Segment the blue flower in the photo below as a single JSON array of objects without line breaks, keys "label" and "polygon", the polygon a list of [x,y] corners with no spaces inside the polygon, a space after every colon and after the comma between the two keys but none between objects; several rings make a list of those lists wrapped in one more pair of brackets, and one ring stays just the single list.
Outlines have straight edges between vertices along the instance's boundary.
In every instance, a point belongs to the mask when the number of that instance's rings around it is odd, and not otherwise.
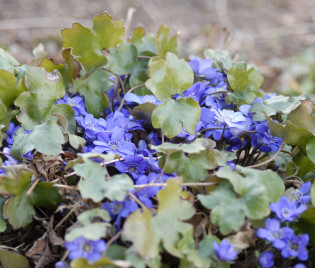
[{"label": "blue flower", "polygon": [[306,265],[302,263],[299,263],[293,266],[295,267],[292,268],[307,268],[307,266]]},{"label": "blue flower", "polygon": [[107,211],[108,211],[111,217],[111,221],[115,219],[115,227],[120,230],[120,226],[122,218],[127,218],[130,214],[138,209],[138,204],[137,206],[136,202],[125,199],[123,202],[116,201],[103,203],[102,208]]},{"label": "blue flower", "polygon": [[269,251],[268,251],[261,253],[258,259],[258,261],[259,265],[263,268],[270,268],[274,266],[274,262],[273,258],[274,256],[273,252]]},{"label": "blue flower", "polygon": [[282,249],[286,244],[284,240],[285,237],[291,236],[294,232],[291,228],[287,227],[280,228],[280,221],[276,219],[272,219],[268,218],[265,223],[266,229],[260,227],[257,231],[257,236],[260,238],[265,239],[271,242],[272,242],[273,246],[278,249]]},{"label": "blue flower", "polygon": [[[184,97],[189,97],[197,101],[198,102],[200,102],[202,96],[203,96],[208,84],[208,82],[198,82],[194,84],[189,88],[182,93]],[[181,96],[180,95],[177,99],[181,98]]]},{"label": "blue flower", "polygon": [[67,94],[63,97],[63,99],[58,100],[57,104],[65,104],[70,105],[73,109],[75,113],[75,116],[83,115],[87,114],[86,109],[85,102],[82,96],[76,96],[72,98],[69,97],[67,92]]},{"label": "blue flower", "polygon": [[216,69],[212,67],[212,61],[209,59],[203,59],[203,60],[196,58],[198,57],[193,57],[193,58],[189,63],[189,64],[196,75],[198,75],[205,78],[205,79],[210,80],[211,84],[216,84],[220,81],[225,79],[225,76],[221,73],[219,69]]},{"label": "blue flower", "polygon": [[212,135],[214,139],[218,141],[221,137],[223,132],[224,125],[216,116],[216,115],[212,109],[208,109],[203,107],[201,109],[201,120],[204,124],[204,128],[208,129],[209,128],[214,128],[211,130],[209,130],[205,132],[205,137],[210,137],[208,136]]},{"label": "blue flower", "polygon": [[67,263],[66,263],[63,261],[59,261],[55,263],[55,268],[67,268],[68,267]]},{"label": "blue flower", "polygon": [[86,114],[84,117],[80,116],[75,117],[75,118],[77,122],[85,131],[85,136],[89,139],[93,140],[95,139],[97,134],[101,132],[105,132],[106,131],[106,127],[107,125],[105,120],[101,118],[99,119],[93,118],[95,117],[91,114]]},{"label": "blue flower", "polygon": [[248,130],[250,126],[250,122],[246,120],[246,119],[241,112],[235,112],[232,110],[222,110],[222,111],[216,108],[212,109],[215,115],[215,118],[222,123],[230,128],[231,133],[234,135],[240,135],[243,131],[244,130]]},{"label": "blue flower", "polygon": [[124,130],[117,127],[112,131],[111,136],[107,133],[101,133],[97,135],[97,140],[92,143],[96,145],[94,149],[95,152],[101,153],[105,152],[110,153],[110,152],[114,153],[118,153],[120,156],[124,157],[127,155],[134,155],[137,149],[134,143],[126,141],[125,140],[125,132]]},{"label": "blue flower", "polygon": [[126,155],[125,161],[120,161],[115,163],[115,167],[122,173],[127,173],[131,174],[134,179],[135,179],[144,174],[148,166],[147,161],[142,158],[144,157],[128,155],[127,157]]},{"label": "blue flower", "polygon": [[132,116],[126,117],[122,112],[118,112],[112,113],[106,117],[107,126],[107,130],[110,131],[116,127],[118,127],[126,131],[138,130],[142,130],[143,129],[139,123],[131,121],[133,120],[133,117]]},{"label": "blue flower", "polygon": [[69,259],[73,260],[79,258],[84,258],[92,262],[99,260],[102,256],[102,252],[105,250],[106,246],[105,241],[101,239],[96,241],[90,240],[87,239],[82,236],[78,238],[71,242],[67,242],[66,241],[65,246],[69,252]]},{"label": "blue flower", "polygon": [[14,123],[11,122],[9,125],[9,129],[7,131],[8,136],[7,138],[7,142],[10,147],[12,146],[14,141],[14,137],[16,132],[21,126],[22,125],[17,125],[19,126],[15,127]]},{"label": "blue flower", "polygon": [[277,137],[273,136],[266,132],[265,134],[264,132],[263,143],[269,146],[272,151],[277,152],[279,149],[282,143],[282,138]]},{"label": "blue flower", "polygon": [[124,100],[128,102],[134,102],[139,104],[150,103],[157,105],[159,105],[163,103],[164,102],[159,101],[154,95],[150,95],[140,96],[133,93],[126,93],[124,97]]},{"label": "blue flower", "polygon": [[213,243],[214,248],[218,258],[222,261],[229,262],[233,261],[237,256],[237,251],[235,251],[233,247],[230,243],[223,239],[220,245],[215,241]]},{"label": "blue flower", "polygon": [[310,181],[305,183],[299,188],[301,189],[296,189],[292,191],[289,198],[291,202],[295,203],[295,204],[298,208],[300,205],[309,203],[311,196],[309,195],[308,194],[310,190],[311,186],[311,182]]},{"label": "blue flower", "polygon": [[293,233],[291,236],[286,237],[286,246],[281,250],[281,254],[283,258],[296,257],[301,261],[306,261],[308,258],[308,252],[306,248],[309,242],[309,235],[307,234],[303,234],[299,236],[295,236]]},{"label": "blue flower", "polygon": [[270,206],[270,210],[274,212],[279,220],[282,221],[287,221],[291,222],[298,216],[304,212],[307,208],[305,205],[301,205],[298,207],[292,202],[290,202],[288,198],[284,196],[282,196],[279,202],[271,204]]}]

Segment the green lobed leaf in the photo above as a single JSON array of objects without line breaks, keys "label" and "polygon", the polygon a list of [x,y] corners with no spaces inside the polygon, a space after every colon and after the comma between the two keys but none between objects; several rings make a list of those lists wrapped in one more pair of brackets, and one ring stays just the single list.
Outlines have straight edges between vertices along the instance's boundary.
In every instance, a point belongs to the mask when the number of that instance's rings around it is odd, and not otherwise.
[{"label": "green lobed leaf", "polygon": [[223,235],[227,235],[228,234],[233,230],[238,231],[243,224],[245,220],[245,214],[243,210],[243,205],[240,199],[231,199],[229,204],[225,203],[221,203],[214,208],[211,212],[211,222],[216,225],[220,227],[220,231]]},{"label": "green lobed leaf", "polygon": [[289,145],[298,145],[301,149],[305,151],[306,144],[313,135],[309,130],[303,127],[298,126],[294,124],[289,120],[285,121],[285,126],[277,123],[271,119],[269,117],[268,120],[268,126],[272,135],[277,137],[281,137],[283,140],[283,142]]},{"label": "green lobed leaf", "polygon": [[128,41],[131,43],[135,45],[137,49],[139,55],[149,56],[153,56],[157,55],[156,45],[155,44],[155,38],[153,34],[149,34],[147,35],[145,34],[145,30],[141,25],[134,30],[130,40]]},{"label": "green lobed leaf", "polygon": [[313,183],[311,187],[310,193],[311,195],[311,202],[314,207],[315,205],[315,183]]},{"label": "green lobed leaf", "polygon": [[182,59],[178,59],[176,55],[172,53],[167,53],[166,59],[158,59],[154,61],[152,59],[149,63],[149,75],[150,79],[145,83],[146,87],[161,101],[165,101],[169,99],[174,95],[182,92],[188,88],[193,84],[194,78],[193,72],[191,68],[187,62]]},{"label": "green lobed leaf", "polygon": [[59,189],[58,188],[53,186],[54,185],[50,182],[41,182],[37,184],[37,185],[30,196],[31,202],[34,205],[40,207],[45,207],[54,208],[58,206],[63,200],[63,199],[59,193]]},{"label": "green lobed leaf", "polygon": [[[272,96],[271,95],[269,99],[264,100],[264,103],[260,102],[255,103],[250,109],[250,113],[255,113],[253,117],[253,120],[257,121],[261,121],[266,120],[266,118],[265,113],[269,116],[275,115],[280,112],[285,115],[289,114],[290,112],[294,110],[301,104],[301,100],[305,99],[306,98],[302,96],[298,97],[293,97],[278,95],[276,96]],[[263,111],[264,113],[261,112]]]},{"label": "green lobed leaf", "polygon": [[232,186],[228,181],[222,181],[217,189],[211,192],[207,195],[196,195],[205,208],[212,209],[211,214],[211,221],[220,227],[220,232],[225,235],[233,230],[237,231],[243,224],[245,219],[245,215],[243,209],[243,204],[241,200],[237,198]]},{"label": "green lobed leaf", "polygon": [[243,104],[251,104],[257,97],[261,97],[264,95],[257,89],[262,85],[263,81],[263,77],[258,69],[254,67],[248,68],[245,62],[237,62],[232,65],[228,72],[227,77],[230,85],[234,92],[226,97],[227,103],[234,102],[239,106]]},{"label": "green lobed leaf", "polygon": [[181,186],[181,180],[178,178],[167,180],[167,187],[159,192],[157,196],[159,203],[157,213],[154,217],[147,208],[144,208],[142,213],[139,209],[130,215],[125,222],[123,229],[123,234],[126,239],[133,242],[133,245],[139,255],[145,258],[151,259],[157,257],[160,249],[159,245],[161,242],[166,250],[173,255],[180,257],[182,254],[177,248],[178,243],[181,236],[184,237],[192,231],[192,225],[182,222],[192,217],[195,211],[191,203],[181,198],[185,192],[182,191]]},{"label": "green lobed leaf", "polygon": [[314,164],[315,162],[315,137],[311,137],[308,141],[306,145],[306,150],[307,156]]},{"label": "green lobed leaf", "polygon": [[4,268],[21,267],[25,268],[29,268],[30,266],[27,258],[24,256],[18,253],[9,251],[10,250],[2,249],[1,247],[0,252],[0,259],[1,267]]},{"label": "green lobed leaf", "polygon": [[106,172],[104,168],[98,163],[87,159],[84,163],[80,164],[75,164],[73,167],[74,170],[78,175],[83,177],[78,184],[82,197],[86,199],[89,198],[95,202],[99,202],[106,197],[112,200],[123,201],[125,197],[127,190],[133,189],[133,183],[131,179],[128,175],[124,174],[116,175],[105,181]]},{"label": "green lobed leaf", "polygon": [[285,190],[285,187],[283,181],[279,175],[271,170],[261,170],[237,166],[237,171],[244,175],[247,181],[248,180],[249,180],[257,182],[261,184],[266,188],[269,202],[272,203],[279,201]]},{"label": "green lobed leaf", "polygon": [[138,56],[136,47],[131,43],[124,42],[120,44],[118,48],[110,49],[109,55],[108,58],[108,62],[110,69],[114,73],[118,75],[131,74],[136,64],[137,60],[137,56]]},{"label": "green lobed leaf", "polygon": [[314,107],[315,107],[311,101],[302,101],[302,103],[293,111],[289,114],[287,120],[291,122],[296,126],[299,127],[306,129],[310,132],[315,133],[315,116],[314,118],[313,113]]},{"label": "green lobed leaf", "polygon": [[34,126],[42,124],[45,121],[53,117],[53,109],[55,101],[61,98],[65,95],[65,91],[61,76],[57,71],[53,73],[48,73],[42,68],[34,67],[29,69],[26,74],[25,81],[25,85],[28,90],[21,93],[15,100],[14,104],[20,108],[21,112],[17,117],[18,121],[21,123],[23,128],[27,130],[31,130]]},{"label": "green lobed leaf", "polygon": [[171,154],[175,152],[182,152],[191,154],[194,153],[198,153],[205,150],[205,148],[202,144],[198,143],[194,143],[190,144],[184,143],[177,144],[173,143],[165,142],[162,144],[157,146],[153,145],[149,145],[152,150],[156,150],[157,152],[161,152],[165,154]]},{"label": "green lobed leaf", "polygon": [[20,64],[19,63],[6,49],[0,48],[0,69],[3,69],[7,71],[12,72],[14,71],[14,67],[15,67]]},{"label": "green lobed leaf", "polygon": [[14,229],[27,226],[30,222],[31,223],[35,214],[34,205],[42,207],[48,207],[55,208],[63,201],[57,189],[51,183],[43,182],[38,183],[29,197],[25,194],[31,185],[31,180],[32,172],[24,167],[22,166],[7,166],[5,170],[7,175],[0,175],[0,191],[10,194],[15,196],[7,199],[3,208],[3,213],[8,219]]},{"label": "green lobed leaf", "polygon": [[0,232],[4,232],[6,230],[7,226],[7,224],[3,216],[3,208],[6,201],[6,198],[1,196],[0,197]]},{"label": "green lobed leaf", "polygon": [[46,71],[51,73],[57,70],[60,72],[63,78],[64,87],[68,89],[72,83],[72,79],[73,80],[78,77],[79,73],[81,67],[71,54],[71,50],[70,49],[66,49],[62,51],[62,55],[64,60],[66,64],[65,65],[60,63],[59,64],[55,64],[53,60],[47,58],[42,60],[40,64],[41,67],[45,68]]},{"label": "green lobed leaf", "polygon": [[92,240],[98,240],[104,237],[106,237],[107,229],[110,225],[109,223],[101,222],[94,222],[92,223],[87,224],[89,225],[85,225],[73,229],[65,235],[65,240],[70,242],[81,236],[82,236],[87,239]]},{"label": "green lobed leaf", "polygon": [[83,77],[74,81],[72,92],[77,92],[84,96],[88,113],[93,114],[96,118],[100,117],[100,112],[104,113],[106,108],[109,107],[103,94],[106,92],[113,86],[113,82],[110,78],[108,72],[104,70],[97,70],[91,74],[88,78]]},{"label": "green lobed leaf", "polygon": [[214,68],[219,68],[225,73],[229,72],[228,71],[232,66],[232,59],[231,59],[228,51],[222,50],[205,49],[204,51],[204,55],[206,59],[211,59]]},{"label": "green lobed leaf", "polygon": [[93,25],[92,29],[85,28],[81,24],[77,23],[73,24],[72,29],[65,29],[61,32],[64,39],[63,44],[63,48],[72,48],[71,52],[74,57],[78,60],[87,73],[91,71],[107,64],[107,60],[103,53],[104,49],[112,48],[121,43],[124,35],[124,26],[122,20],[114,22],[111,16],[106,12],[93,18]]},{"label": "green lobed leaf", "polygon": [[191,134],[195,134],[195,130],[196,126],[200,119],[201,109],[199,105],[196,101],[191,98],[182,98],[176,101],[174,100],[169,100],[165,102],[161,105],[155,108],[152,114],[152,124],[154,128],[161,128],[162,132],[169,138],[173,138],[182,132],[183,126],[187,132]]},{"label": "green lobed leaf", "polygon": [[0,102],[5,105],[5,106],[8,110],[18,95],[22,92],[18,87],[17,89],[17,81],[13,73],[0,69],[0,89],[1,87],[0,94]]},{"label": "green lobed leaf", "polygon": [[169,28],[163,25],[160,25],[158,32],[155,39],[156,47],[158,54],[161,58],[165,58],[168,52],[172,53],[177,54],[177,35],[172,36],[174,37],[169,38]]},{"label": "green lobed leaf", "polygon": [[245,62],[238,62],[233,64],[231,68],[229,69],[227,77],[229,82],[229,83],[233,90],[238,91],[251,91],[256,90],[262,85],[263,81],[263,77],[260,72],[259,70],[254,67],[249,68],[246,64]]},{"label": "green lobed leaf", "polygon": [[88,210],[87,210],[82,213],[77,217],[78,221],[84,225],[88,225],[88,224],[92,223],[93,219],[96,217],[108,222],[111,220],[109,213],[105,210],[100,208],[96,208]]}]

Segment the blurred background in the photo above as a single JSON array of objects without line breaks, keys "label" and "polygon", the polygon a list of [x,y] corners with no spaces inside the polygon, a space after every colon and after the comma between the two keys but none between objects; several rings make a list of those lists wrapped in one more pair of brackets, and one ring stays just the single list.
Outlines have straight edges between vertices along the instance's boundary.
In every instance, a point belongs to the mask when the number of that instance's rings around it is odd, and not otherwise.
[{"label": "blurred background", "polygon": [[147,32],[156,33],[160,24],[167,25],[173,34],[178,33],[179,39],[180,55],[188,59],[193,55],[202,56],[202,52],[205,47],[229,50],[231,54],[256,66],[261,70],[265,78],[263,88],[269,91],[278,90],[295,94],[305,92],[314,91],[315,85],[315,0],[169,0],[32,0],[0,0],[0,45],[7,48],[12,55],[22,63],[29,63],[33,58],[32,51],[39,43],[43,43],[50,57],[61,62],[61,36],[60,31],[64,28],[71,28],[72,22],[79,22],[86,27],[91,27],[93,16],[107,10],[115,20],[130,18],[130,31],[140,24],[144,26]]}]

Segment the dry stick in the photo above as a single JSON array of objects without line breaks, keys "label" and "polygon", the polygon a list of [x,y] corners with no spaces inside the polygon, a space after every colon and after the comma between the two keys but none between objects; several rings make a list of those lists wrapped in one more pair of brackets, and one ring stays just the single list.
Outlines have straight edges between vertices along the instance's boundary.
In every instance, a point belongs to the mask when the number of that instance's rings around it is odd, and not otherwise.
[{"label": "dry stick", "polygon": [[103,256],[105,256],[105,254],[111,244],[117,240],[121,235],[123,231],[124,230],[121,230],[115,234],[110,240],[106,242],[106,247],[104,251],[103,252]]},{"label": "dry stick", "polygon": [[145,209],[146,207],[133,193],[129,192],[127,192],[128,194],[129,195],[133,198],[131,199],[135,199],[134,200],[137,204],[141,206],[142,209]]},{"label": "dry stick", "polygon": [[[181,186],[189,186],[187,187],[194,186],[198,186],[202,187],[207,186],[211,186],[218,185],[218,183],[210,182],[197,182],[195,183],[182,183]],[[155,187],[166,187],[167,185],[167,183],[150,183],[148,184],[144,184],[134,185],[134,188],[138,188]]]},{"label": "dry stick", "polygon": [[57,229],[69,218],[76,209],[78,207],[74,206],[76,207],[73,207],[63,219],[56,225],[55,229]]},{"label": "dry stick", "polygon": [[114,88],[113,92],[112,103],[111,101],[113,112],[115,108],[114,105],[115,95],[117,91],[117,95],[119,94],[118,92],[118,88],[119,80],[117,76],[116,76]]},{"label": "dry stick", "polygon": [[[130,89],[127,93],[130,93],[134,91],[135,89],[145,86],[145,84],[141,84],[139,85],[138,85]],[[122,108],[124,104],[125,100],[125,96],[124,96],[117,111],[120,111]]]},{"label": "dry stick", "polygon": [[133,7],[129,7],[128,11],[127,12],[127,16],[125,22],[126,20],[125,25],[125,40],[129,39],[128,38],[128,36],[133,15],[136,11],[137,10]]},{"label": "dry stick", "polygon": [[32,192],[35,188],[38,183],[40,182],[40,178],[37,178],[28,190],[27,189],[26,196],[30,196]]},{"label": "dry stick", "polygon": [[112,108],[110,100],[106,92],[103,93],[103,94],[107,103],[108,103],[109,107],[111,112],[113,113],[113,108]]},{"label": "dry stick", "polygon": [[279,154],[284,146],[284,143],[282,143],[282,144],[277,152],[269,159],[261,163],[255,164],[257,165],[247,166],[249,168],[254,168],[262,166],[267,164],[273,161]]}]

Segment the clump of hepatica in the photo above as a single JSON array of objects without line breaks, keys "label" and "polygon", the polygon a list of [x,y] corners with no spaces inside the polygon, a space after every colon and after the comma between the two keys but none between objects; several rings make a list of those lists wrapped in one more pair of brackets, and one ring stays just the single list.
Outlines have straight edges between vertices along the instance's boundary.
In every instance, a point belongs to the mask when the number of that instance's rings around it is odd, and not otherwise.
[{"label": "clump of hepatica", "polygon": [[[129,174],[136,185],[165,182],[171,177],[176,176],[176,171],[172,174],[162,173],[157,158],[153,156],[156,152],[148,148],[149,143],[156,145],[161,143],[161,135],[156,131],[150,130],[146,136],[141,135],[141,140],[133,138],[145,129],[144,121],[135,119],[130,113],[130,107],[143,104],[148,102],[157,106],[163,104],[153,95],[139,96],[133,93],[118,96],[112,88],[107,94],[114,106],[106,111],[107,115],[103,118],[97,118],[86,111],[86,106],[83,98],[78,95],[71,97],[67,95],[57,102],[70,105],[75,110],[75,118],[79,127],[87,142],[83,152],[112,153],[119,155],[121,160],[109,165],[118,172]],[[213,68],[211,60],[202,60],[195,58],[189,63],[195,74],[197,82],[180,94],[173,96],[177,100],[187,96],[198,102],[201,107],[201,117],[196,127],[195,134],[188,133],[185,129],[176,137],[187,143],[191,143],[197,138],[203,136],[217,141],[219,145],[218,149],[225,149],[229,151],[255,148],[254,152],[259,151],[267,153],[271,151],[277,152],[282,144],[282,139],[271,135],[266,121],[255,121],[250,111],[251,105],[242,105],[237,108],[233,103],[227,104],[225,98],[228,91],[227,77],[219,69]],[[292,220],[306,209],[302,203],[308,199],[305,186],[291,194],[293,199],[299,202],[299,206],[289,207],[293,204],[286,200],[279,204],[273,204],[275,214],[279,213],[284,217],[279,219],[268,219],[265,227],[258,230],[257,235],[271,242],[275,248],[281,250],[283,257],[304,255],[298,259],[304,261],[307,236],[294,236],[293,230],[288,227],[281,227],[281,219]],[[102,208],[109,212],[111,220],[117,230],[121,230],[124,221],[139,208],[139,201],[145,207],[154,210],[155,196],[163,186],[155,186],[136,190],[132,194],[139,200],[137,202],[127,194],[123,201],[111,201],[105,200],[102,204]],[[95,241],[80,237],[71,242],[66,242],[65,246],[69,251],[69,259],[85,258],[91,262],[101,259],[101,254],[105,247],[105,243],[102,239]],[[238,253],[228,241],[224,239],[219,243],[213,242],[217,261],[231,263],[237,258]],[[262,267],[270,267],[273,263],[271,253],[261,253],[259,262]],[[124,104],[120,107],[119,97],[124,97]],[[227,165],[235,168],[233,161],[228,161]],[[283,202],[291,203],[286,207]],[[257,101],[261,101],[258,97]]]},{"label": "clump of hepatica", "polygon": [[[287,223],[295,221],[307,208],[306,204],[310,201],[310,197],[308,194],[310,190],[311,184],[310,182],[306,182],[298,189],[293,190],[289,199],[285,196],[281,197],[280,201],[270,205],[270,210],[275,213],[276,218],[268,218],[265,223],[265,228],[259,228],[257,231],[257,236],[262,239],[265,239],[272,244],[274,248],[280,250],[282,258],[296,258],[301,261],[306,261],[308,258],[308,252],[306,248],[308,245],[310,238],[308,234],[296,235],[293,229],[288,226],[281,226],[282,222],[286,222]],[[263,267],[272,267],[270,258],[271,255],[262,253],[258,263],[265,263],[266,265],[259,264]]]}]

